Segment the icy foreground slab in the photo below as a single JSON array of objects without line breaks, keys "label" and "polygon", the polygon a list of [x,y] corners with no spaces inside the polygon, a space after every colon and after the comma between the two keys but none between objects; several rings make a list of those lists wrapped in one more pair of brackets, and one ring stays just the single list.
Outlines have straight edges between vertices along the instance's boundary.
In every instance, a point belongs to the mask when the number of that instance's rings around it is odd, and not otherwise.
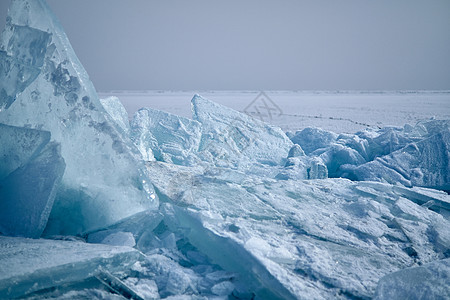
[{"label": "icy foreground slab", "polygon": [[65,169],[65,164],[62,157],[59,144],[50,141],[50,132],[10,126],[0,124],[0,232],[7,235],[31,237],[36,238],[41,235],[47,223],[57,190]]},{"label": "icy foreground slab", "polygon": [[268,166],[283,165],[293,144],[281,129],[255,119],[247,115],[205,99],[196,94],[192,100],[193,119],[202,124],[202,135],[199,150],[201,156],[203,160],[211,163],[216,166],[244,170],[252,172],[252,168],[258,168],[263,169]]},{"label": "icy foreground slab", "polygon": [[450,286],[449,282],[450,278],[450,259],[446,259],[433,262],[417,267],[409,268],[387,275],[381,279],[376,292],[375,299],[379,300],[384,299],[447,299],[450,295]]},{"label": "icy foreground slab", "polygon": [[[157,208],[158,203],[146,171],[139,159],[139,152],[124,132],[122,125],[117,122],[105,111],[87,74],[75,54],[61,26],[44,0],[13,0],[9,12],[9,16],[6,28],[2,35],[0,46],[0,79],[0,123],[22,127],[26,126],[51,132],[51,139],[61,144],[61,154],[66,164],[66,169],[57,193],[47,228],[46,234],[70,233],[75,234],[112,224],[124,218],[145,210]],[[117,121],[123,116],[115,116]]]},{"label": "icy foreground slab", "polygon": [[129,247],[117,247],[102,245],[87,244],[82,242],[47,240],[42,239],[36,240],[22,238],[0,237],[0,281],[0,298],[13,298],[20,297],[26,294],[48,288],[82,280],[96,275],[101,268],[110,272],[124,270],[143,258],[139,252]]},{"label": "icy foreground slab", "polygon": [[166,204],[165,221],[170,228],[189,228],[187,235],[190,243],[227,271],[238,273],[257,296],[269,295],[285,299],[301,297],[310,298],[373,298],[379,280],[385,275],[412,266],[446,258],[450,247],[450,238],[448,214],[450,199],[445,193],[416,189],[399,188],[388,184],[368,182],[353,182],[343,179],[330,179],[303,181],[286,180],[279,181],[249,176],[243,179],[239,172],[225,170],[223,174],[203,175],[196,171],[189,172],[188,168],[154,162],[148,167],[160,174],[161,179],[154,183],[160,192],[173,201],[174,205]]}]

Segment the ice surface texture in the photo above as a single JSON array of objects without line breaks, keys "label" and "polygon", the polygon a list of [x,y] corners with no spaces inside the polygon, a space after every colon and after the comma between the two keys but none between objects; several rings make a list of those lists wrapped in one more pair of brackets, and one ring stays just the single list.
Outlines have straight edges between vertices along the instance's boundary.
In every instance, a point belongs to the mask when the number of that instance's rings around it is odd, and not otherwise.
[{"label": "ice surface texture", "polygon": [[[328,179],[307,181],[263,179],[247,175],[244,181],[239,172],[228,170],[220,174],[203,175],[190,168],[155,162],[151,162],[148,167],[159,174],[155,184],[162,195],[172,200],[173,204],[167,205],[164,219],[170,228],[189,228],[186,234],[189,242],[207,256],[212,262],[231,272],[238,274],[236,278],[244,281],[258,297],[267,296],[285,298],[369,298],[373,296],[379,279],[388,274],[407,267],[447,258],[450,247],[449,222],[445,212],[449,210],[449,197],[444,193],[400,188],[388,184],[369,182],[354,182],[344,179]],[[437,213],[442,208],[443,214]]]},{"label": "ice surface texture", "polygon": [[[262,122],[247,115],[210,101],[196,94],[192,100],[193,120],[188,119],[150,108],[143,108],[136,112],[131,123],[131,136],[136,145],[140,150],[144,160],[151,161],[155,159],[159,161],[188,166],[220,167],[234,169],[249,173],[275,176],[284,165],[293,144],[285,134],[278,128]],[[267,170],[274,169],[273,174]],[[305,174],[304,178],[308,178]]]},{"label": "ice surface texture", "polygon": [[60,185],[57,191],[46,234],[63,233],[79,233],[111,224],[123,218],[144,210],[156,208],[158,203],[145,170],[138,157],[138,151],[126,134],[126,123],[120,110],[114,111],[118,106],[105,104],[114,119],[105,111],[87,74],[78,60],[62,28],[44,0],[13,0],[10,9],[6,28],[2,35],[0,49],[0,123],[22,127],[23,126],[50,131],[52,140],[61,144],[61,154],[67,166]]},{"label": "ice surface texture", "polygon": [[156,160],[183,165],[193,165],[200,160],[196,158],[201,136],[201,124],[192,120],[149,108],[143,108],[136,112],[133,118],[131,126],[132,130],[131,136],[146,161],[152,161],[152,153]]},{"label": "ice surface texture", "polygon": [[381,279],[377,289],[375,299],[381,300],[382,299],[447,299],[450,295],[450,286],[449,282],[450,278],[450,258],[433,262],[418,267],[408,268],[388,275]]},{"label": "ice surface texture", "polygon": [[19,238],[4,237],[0,236],[0,298],[4,299],[17,298],[36,291],[82,280],[95,275],[99,272],[100,268],[111,271],[122,271],[143,258],[139,252],[129,247],[115,247],[104,245],[92,245],[81,242],[71,241],[46,240],[42,239],[38,240]]},{"label": "ice surface texture", "polygon": [[59,144],[50,141],[50,132],[10,126],[0,124],[0,232],[9,235],[32,237],[39,237],[45,228],[65,167],[64,161],[61,156]]},{"label": "ice surface texture", "polygon": [[420,186],[446,190],[450,190],[450,120],[429,120],[420,122],[414,126],[407,125],[403,128],[384,128],[377,131],[369,130],[357,133],[355,135],[345,134],[338,135],[320,129],[308,128],[295,133],[288,133],[293,142],[301,146],[309,157],[314,157],[321,160],[327,167],[329,177],[345,177],[353,180],[366,181],[377,181],[408,186]]},{"label": "ice surface texture", "polygon": [[202,124],[202,133],[199,151],[203,159],[217,166],[225,167],[249,171],[259,168],[263,169],[268,166],[283,165],[293,144],[281,129],[260,121],[249,116],[213,102],[196,95],[192,100],[193,119]]}]

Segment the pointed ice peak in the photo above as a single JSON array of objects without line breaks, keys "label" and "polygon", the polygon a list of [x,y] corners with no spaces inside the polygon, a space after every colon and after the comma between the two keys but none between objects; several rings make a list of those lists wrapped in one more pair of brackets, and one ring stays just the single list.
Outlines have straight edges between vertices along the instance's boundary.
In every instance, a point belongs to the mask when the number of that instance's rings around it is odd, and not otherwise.
[{"label": "pointed ice peak", "polygon": [[293,144],[281,129],[253,118],[245,114],[211,101],[204,98],[196,94],[192,100],[193,119],[201,123],[202,127],[202,138],[199,149],[204,160],[211,161],[217,165],[241,169],[255,168],[256,165],[267,166],[278,166],[283,165],[289,151]]},{"label": "pointed ice peak", "polygon": [[120,127],[102,106],[96,91],[85,70],[77,58],[61,25],[44,0],[13,0],[9,12],[8,22],[0,40],[0,117],[0,123],[49,131],[53,140],[61,145],[61,155],[66,163],[66,169],[57,192],[54,204],[46,230],[46,234],[58,234],[63,233],[74,234],[109,225],[139,212],[158,207],[158,202],[145,167],[139,157],[138,150]]}]

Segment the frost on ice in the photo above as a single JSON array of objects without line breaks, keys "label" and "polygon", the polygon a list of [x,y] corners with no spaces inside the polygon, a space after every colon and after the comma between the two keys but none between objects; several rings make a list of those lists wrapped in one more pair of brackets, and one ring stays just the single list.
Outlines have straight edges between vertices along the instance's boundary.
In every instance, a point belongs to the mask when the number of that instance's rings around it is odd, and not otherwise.
[{"label": "frost on ice", "polygon": [[[348,134],[338,134],[316,128],[309,128],[286,134],[280,129],[196,95],[192,99],[192,120],[150,108],[140,109],[130,122],[123,106],[115,97],[100,100],[60,26],[43,0],[13,0],[0,48],[0,250],[0,298],[22,297],[36,299],[61,298],[117,299],[200,298],[228,299],[385,299],[429,296],[448,297],[448,259],[450,255],[450,196],[442,190],[449,190],[449,151],[450,137],[448,120],[430,120],[402,128],[391,127]],[[7,236],[46,237],[33,240]]]},{"label": "frost on ice", "polygon": [[60,184],[57,189],[55,201],[46,231],[48,234],[69,233],[74,234],[108,225],[140,211],[157,207],[157,202],[146,171],[138,158],[138,152],[122,127],[105,111],[86,72],[77,58],[61,26],[43,0],[13,0],[10,8],[7,25],[2,35],[0,49],[1,66],[0,75],[0,123],[21,127],[28,127],[51,132],[51,140],[59,143],[61,154],[66,164],[66,168]]}]

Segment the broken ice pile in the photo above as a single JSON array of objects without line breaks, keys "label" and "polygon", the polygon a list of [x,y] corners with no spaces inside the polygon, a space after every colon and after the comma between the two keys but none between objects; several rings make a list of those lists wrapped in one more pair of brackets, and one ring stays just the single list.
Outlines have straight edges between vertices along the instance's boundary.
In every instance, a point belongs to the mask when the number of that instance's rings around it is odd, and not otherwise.
[{"label": "broken ice pile", "polygon": [[292,141],[302,147],[308,156],[320,159],[327,166],[329,177],[342,177],[362,181],[377,181],[408,186],[419,186],[450,191],[450,120],[427,120],[418,123],[414,126],[406,125],[402,128],[384,128],[377,131],[368,130],[352,134],[343,134],[339,135],[316,128],[309,128],[293,133],[287,133]]},{"label": "broken ice pile", "polygon": [[[192,120],[150,108],[140,109],[129,122],[126,111],[118,98],[99,99],[85,71],[76,57],[61,27],[43,0],[13,0],[0,46],[0,230],[0,298],[22,297],[34,299],[63,298],[116,299],[153,299],[174,297],[228,299],[377,299],[433,297],[448,297],[450,242],[450,196],[439,189],[449,190],[449,121],[430,120],[402,128],[386,128],[341,135],[314,128],[286,134],[280,129],[196,95],[192,99]],[[35,240],[9,236],[44,237]]]}]

